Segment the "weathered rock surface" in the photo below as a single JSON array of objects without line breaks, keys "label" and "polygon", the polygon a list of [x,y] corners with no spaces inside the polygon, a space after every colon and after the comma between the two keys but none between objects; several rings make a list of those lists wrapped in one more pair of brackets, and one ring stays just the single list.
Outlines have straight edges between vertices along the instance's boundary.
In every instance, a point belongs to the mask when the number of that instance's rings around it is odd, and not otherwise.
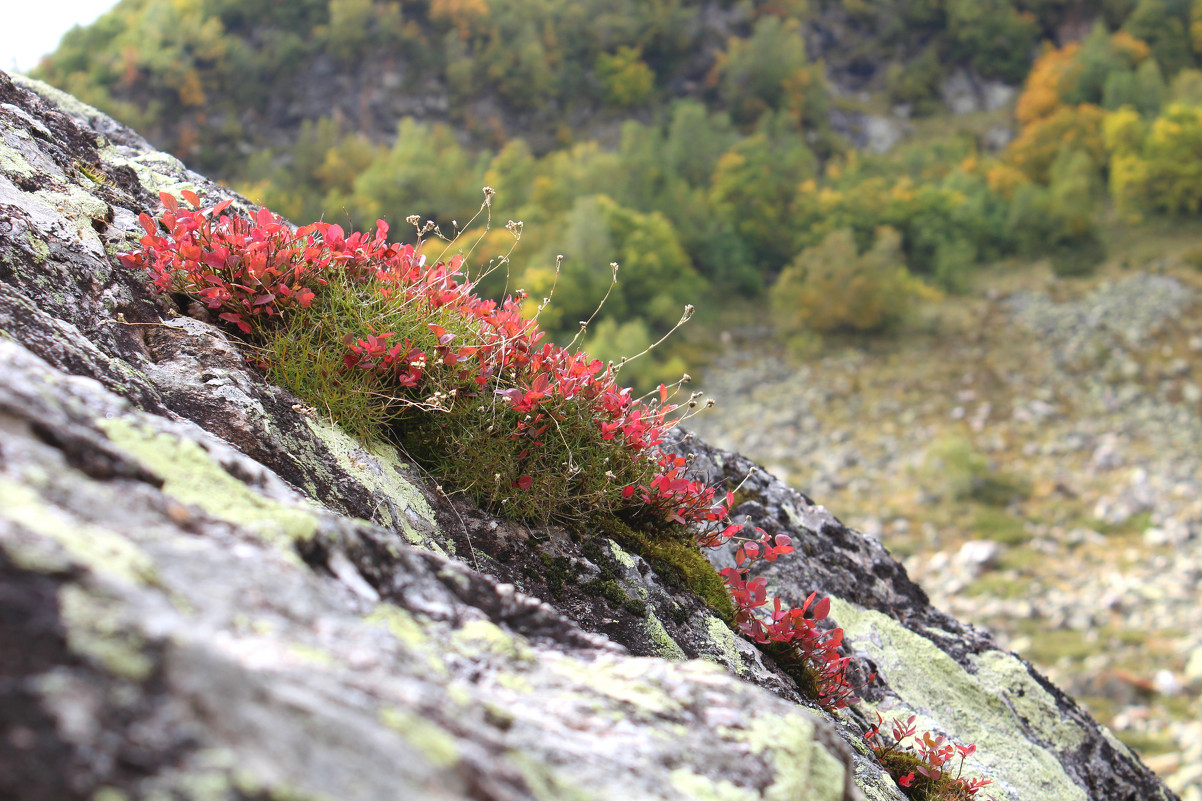
[{"label": "weathered rock surface", "polygon": [[[738,514],[793,537],[799,552],[770,571],[775,592],[797,603],[812,590],[831,595],[851,650],[879,674],[858,710],[832,717],[810,707],[783,673],[713,617],[699,600],[612,544],[496,520],[449,497],[389,447],[365,448],[262,379],[224,332],[157,297],[112,257],[136,241],[138,212],[157,213],[157,191],[191,189],[214,202],[229,194],[92,109],[41,85],[16,85],[0,72],[0,743],[0,797],[31,799],[220,798],[588,799],[631,798],[902,799],[859,740],[867,716],[917,713],[922,725],[979,746],[966,771],[992,779],[998,799],[1173,799],[1138,759],[1028,665],[929,605],[925,594],[878,543],[844,527],[830,513],[762,472],[749,478]],[[695,442],[683,442],[711,478],[746,476],[750,462]]]}]

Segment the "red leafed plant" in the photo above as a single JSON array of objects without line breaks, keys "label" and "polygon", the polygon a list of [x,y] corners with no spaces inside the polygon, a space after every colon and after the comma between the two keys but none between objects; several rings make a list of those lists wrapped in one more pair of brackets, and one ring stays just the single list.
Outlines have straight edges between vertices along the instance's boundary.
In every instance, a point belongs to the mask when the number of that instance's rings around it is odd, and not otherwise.
[{"label": "red leafed plant", "polygon": [[[770,535],[759,528],[755,529],[755,537],[743,537],[743,525],[731,524],[702,542],[708,546],[732,539],[739,543],[735,551],[735,566],[720,571],[733,599],[736,611],[736,625],[743,634],[759,644],[772,646],[773,653],[780,658],[804,665],[820,704],[827,709],[843,708],[859,701],[847,674],[852,659],[840,654],[839,649],[843,643],[843,629],[835,627],[824,629],[819,625],[829,614],[830,598],[817,599],[817,593],[811,593],[800,607],[786,607],[776,596],[769,601],[764,577],[750,577],[750,565],[757,559],[772,561],[793,551],[791,538],[784,534]],[[734,501],[728,493],[727,507]]]},{"label": "red leafed plant", "polygon": [[[895,778],[908,796],[917,801],[967,801],[975,797],[982,788],[992,783],[989,779],[962,777],[964,761],[976,751],[976,745],[963,746],[927,731],[917,737],[915,724],[916,716],[911,714],[906,720],[894,719],[891,728],[892,742],[887,745],[879,730],[885,721],[878,712],[878,721],[864,735],[869,745],[887,771]],[[954,777],[950,763],[959,756]],[[912,745],[903,744],[910,738],[915,739]]]},{"label": "red leafed plant", "polygon": [[492,510],[519,519],[557,519],[581,523],[605,514],[710,548],[737,541],[736,567],[720,571],[734,604],[734,622],[745,635],[807,669],[821,705],[837,709],[857,700],[846,678],[850,659],[839,655],[843,630],[821,627],[831,603],[812,594],[799,609],[767,598],[764,579],[750,577],[750,564],[759,559],[771,561],[793,550],[787,535],[743,537],[741,525],[725,525],[734,494],[716,501],[714,489],[688,476],[688,459],[660,450],[665,432],[680,419],[670,388],[662,385],[655,400],[640,400],[618,385],[614,366],[545,341],[536,320],[522,317],[519,295],[496,302],[476,296],[458,258],[430,263],[418,245],[389,243],[387,225],[381,220],[373,233],[346,233],[338,226],[319,222],[296,229],[265,209],[248,219],[227,214],[228,201],[202,211],[197,194],[181,193],[194,210],[184,209],[172,195],[160,195],[166,210],[158,222],[142,213],[140,249],[119,256],[123,265],[148,270],[160,292],[180,293],[201,302],[220,319],[236,327],[260,353],[255,361],[311,405],[362,437],[387,437],[398,441],[452,488],[468,492]]}]

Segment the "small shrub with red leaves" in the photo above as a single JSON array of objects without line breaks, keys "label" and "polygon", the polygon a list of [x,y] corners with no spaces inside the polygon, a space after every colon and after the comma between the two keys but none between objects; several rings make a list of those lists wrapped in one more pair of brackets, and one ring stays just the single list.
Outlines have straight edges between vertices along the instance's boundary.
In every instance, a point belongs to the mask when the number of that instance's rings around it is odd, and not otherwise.
[{"label": "small shrub with red leaves", "polygon": [[[964,761],[976,751],[976,745],[961,745],[929,732],[917,735],[914,714],[904,721],[899,718],[892,721],[891,742],[887,743],[880,730],[885,721],[878,712],[878,721],[863,735],[882,764],[898,783],[909,798],[919,801],[968,801],[975,798],[982,788],[992,783],[990,779],[968,778],[962,776]],[[912,738],[914,743],[907,745],[906,741]]]},{"label": "small shrub with red leaves", "polygon": [[[697,548],[737,541],[736,566],[720,572],[733,603],[733,622],[743,634],[804,669],[821,705],[834,710],[857,700],[846,678],[850,659],[839,654],[843,630],[821,627],[831,603],[812,594],[799,609],[768,600],[763,577],[750,577],[751,562],[775,559],[793,550],[787,535],[744,537],[741,525],[725,525],[734,493],[717,500],[715,490],[688,475],[689,460],[660,449],[664,434],[682,416],[666,385],[648,402],[617,384],[614,366],[545,341],[536,320],[522,317],[520,295],[497,302],[477,297],[459,259],[428,261],[421,246],[388,242],[388,226],[381,220],[373,233],[345,233],[339,226],[319,222],[296,229],[264,208],[249,219],[227,214],[228,201],[204,211],[195,193],[182,192],[192,211],[164,192],[165,212],[158,221],[143,213],[140,249],[119,256],[125,266],[149,271],[159,292],[179,293],[203,304],[219,319],[235,327],[258,352],[253,360],[314,408],[363,439],[380,438],[399,443],[452,490],[469,494],[483,506],[510,518],[582,525],[606,516]],[[649,544],[648,558],[672,550]]]},{"label": "small shrub with red leaves", "polygon": [[258,350],[260,364],[314,407],[364,438],[398,435],[409,451],[454,487],[472,494],[486,507],[516,519],[582,521],[595,512],[675,524],[716,523],[726,517],[711,488],[684,476],[684,461],[659,451],[663,436],[679,416],[666,386],[650,402],[638,399],[617,383],[614,366],[545,341],[537,321],[522,317],[519,295],[497,302],[477,297],[462,271],[462,258],[430,262],[419,245],[389,243],[387,224],[380,220],[373,233],[345,233],[338,225],[316,223],[295,229],[265,208],[249,219],[227,214],[228,201],[202,211],[198,195],[183,192],[191,211],[166,192],[160,196],[166,210],[157,222],[143,213],[141,249],[119,257],[125,265],[148,270],[159,291],[183,294],[204,304],[216,317],[236,327]]}]

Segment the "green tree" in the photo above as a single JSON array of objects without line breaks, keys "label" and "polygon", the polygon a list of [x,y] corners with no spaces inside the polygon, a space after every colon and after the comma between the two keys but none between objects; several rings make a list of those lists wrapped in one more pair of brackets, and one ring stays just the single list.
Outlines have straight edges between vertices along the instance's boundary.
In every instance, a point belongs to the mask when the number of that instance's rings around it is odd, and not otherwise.
[{"label": "green tree", "polygon": [[641,57],[641,49],[623,46],[618,48],[614,54],[604,53],[598,56],[594,69],[602,89],[602,94],[607,104],[622,108],[629,108],[643,105],[650,99],[655,87],[655,74]]},{"label": "green tree", "polygon": [[771,305],[774,322],[782,332],[814,331],[820,333],[847,331],[869,332],[882,330],[900,321],[917,300],[929,291],[907,271],[901,252],[901,235],[893,229],[881,227],[876,234],[871,248],[862,254],[858,252],[854,235],[848,228],[831,232],[819,245],[803,250],[781,274],[771,291]]},{"label": "green tree", "polygon": [[711,183],[709,198],[715,212],[730,221],[752,255],[761,272],[772,275],[789,260],[795,235],[791,222],[791,210],[799,185],[814,174],[816,160],[799,135],[777,119],[766,116],[755,133],[739,141],[718,160]]},{"label": "green tree", "polygon": [[[549,330],[573,334],[579,321],[589,319],[606,293],[612,280],[611,263],[618,263],[617,284],[609,296],[598,319],[643,320],[652,334],[661,334],[679,319],[684,305],[696,301],[705,290],[705,281],[696,273],[671,223],[660,213],[642,213],[622,206],[604,194],[579,198],[554,231],[554,238],[528,265],[521,278],[535,299],[542,299],[556,286],[553,304],[547,307],[540,320]],[[557,282],[553,268],[558,255],[564,257]]]},{"label": "green tree", "polygon": [[800,24],[769,15],[758,19],[748,39],[730,38],[725,52],[720,55],[714,66],[721,94],[735,119],[742,123],[754,123],[766,111],[787,108],[794,113],[799,122],[812,126],[819,120],[826,101],[819,73],[808,62]]},{"label": "green tree", "polygon": [[444,125],[429,125],[406,118],[400,123],[396,141],[386,155],[355,179],[349,207],[357,226],[365,227],[378,218],[385,218],[398,227],[401,221],[413,214],[438,222],[446,235],[450,235],[456,221],[461,227],[477,213],[483,198],[481,191],[489,157],[488,153],[472,154],[463,149],[451,128]]},{"label": "green tree", "polygon": [[950,40],[949,54],[956,61],[969,64],[985,76],[1016,83],[1024,77],[1030,64],[1031,54],[1037,41],[1038,29],[1034,19],[1017,11],[1008,0],[946,0],[947,29]]},{"label": "green tree", "polygon": [[1194,65],[1190,45],[1183,20],[1170,12],[1165,0],[1141,0],[1123,25],[1123,30],[1151,46],[1153,56],[1159,63],[1163,74],[1173,76],[1183,69]]}]

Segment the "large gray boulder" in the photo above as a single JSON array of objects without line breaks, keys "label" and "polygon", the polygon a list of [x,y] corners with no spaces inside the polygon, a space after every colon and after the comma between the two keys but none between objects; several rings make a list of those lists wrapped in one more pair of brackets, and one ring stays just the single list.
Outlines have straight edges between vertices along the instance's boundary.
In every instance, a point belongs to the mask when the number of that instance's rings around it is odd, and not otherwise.
[{"label": "large gray boulder", "polygon": [[[0,798],[103,800],[154,798],[257,799],[904,799],[862,742],[862,732],[877,715],[918,715],[921,726],[978,746],[966,772],[991,779],[997,799],[1129,801],[1174,798],[1130,751],[1018,657],[998,649],[989,637],[938,612],[885,549],[762,471],[748,478],[737,514],[772,532],[790,533],[799,549],[768,572],[774,592],[797,604],[814,589],[828,596],[863,676],[877,672],[858,708],[834,714],[819,710],[773,662],[728,629],[695,595],[610,541],[498,520],[451,497],[390,447],[358,443],[261,377],[226,333],[153,292],[113,257],[137,242],[139,212],[160,213],[158,191],[195,190],[212,203],[232,195],[100,113],[46,86],[0,74],[0,753]],[[698,454],[695,467],[711,479],[744,479],[751,463],[681,436],[674,446]]]}]

